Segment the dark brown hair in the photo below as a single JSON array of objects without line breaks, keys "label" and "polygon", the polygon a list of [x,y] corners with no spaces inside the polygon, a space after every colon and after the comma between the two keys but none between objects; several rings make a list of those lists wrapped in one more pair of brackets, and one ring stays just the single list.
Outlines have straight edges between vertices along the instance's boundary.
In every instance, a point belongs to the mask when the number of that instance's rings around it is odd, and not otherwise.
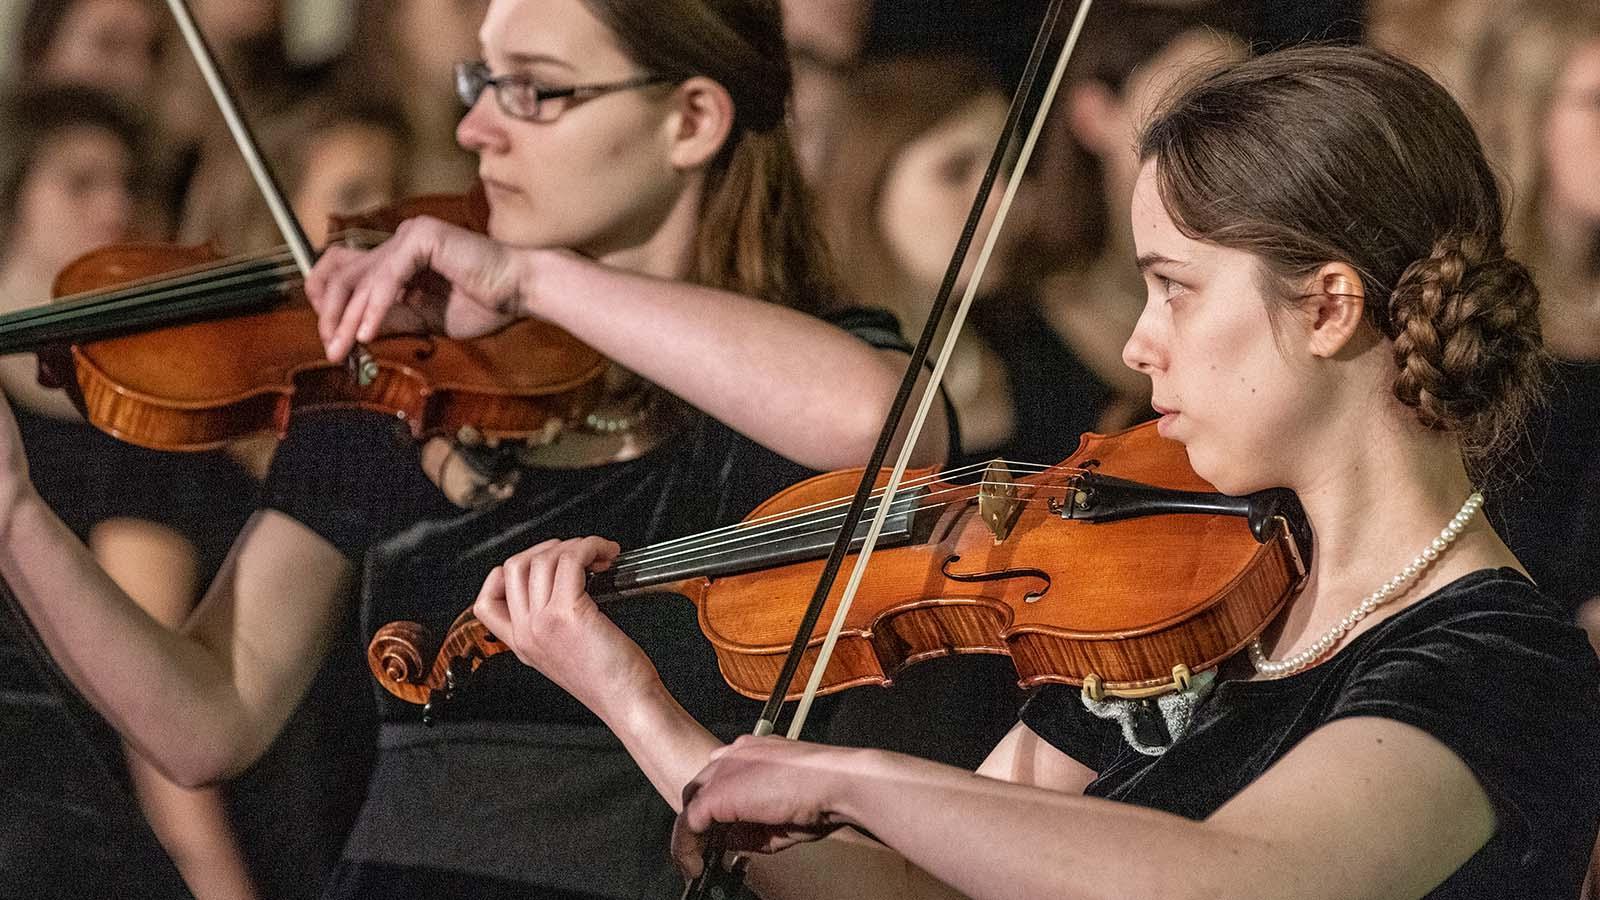
[{"label": "dark brown hair", "polygon": [[835,290],[788,129],[787,115],[791,78],[778,0],[583,0],[592,13],[616,35],[623,50],[646,71],[679,78],[703,75],[721,84],[732,97],[737,116],[728,142],[710,170],[691,278],[697,282],[813,312],[833,302]]},{"label": "dark brown hair", "polygon": [[1419,69],[1376,50],[1313,45],[1267,54],[1213,73],[1170,101],[1140,139],[1140,158],[1155,160],[1160,196],[1175,224],[1190,237],[1252,253],[1261,259],[1269,296],[1280,298],[1279,308],[1293,307],[1305,279],[1327,262],[1344,262],[1359,272],[1365,292],[1365,321],[1392,343],[1399,374],[1392,390],[1424,426],[1454,433],[1476,475],[1515,444],[1540,397],[1546,367],[1537,314],[1539,294],[1526,267],[1506,255],[1500,191],[1471,124],[1447,92]]},{"label": "dark brown hair", "polygon": [[[141,158],[143,131],[139,122],[131,111],[113,96],[92,88],[72,86],[24,89],[0,99],[0,252],[8,249],[21,192],[44,146],[61,132],[80,127],[100,129],[115,136],[127,149],[130,159],[137,163]],[[135,164],[133,191],[140,189],[143,174]]]}]

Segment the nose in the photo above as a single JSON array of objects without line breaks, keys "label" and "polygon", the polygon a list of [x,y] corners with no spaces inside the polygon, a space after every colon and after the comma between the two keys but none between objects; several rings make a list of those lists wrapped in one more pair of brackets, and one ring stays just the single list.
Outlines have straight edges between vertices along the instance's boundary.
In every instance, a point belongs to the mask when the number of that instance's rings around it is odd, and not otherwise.
[{"label": "nose", "polygon": [[1147,303],[1122,351],[1122,359],[1125,365],[1141,374],[1152,375],[1160,369],[1163,363],[1163,355],[1158,337],[1158,326],[1155,320],[1156,304]]},{"label": "nose", "polygon": [[459,145],[470,152],[481,154],[488,152],[504,152],[508,145],[507,133],[498,120],[500,113],[491,97],[492,89],[485,89],[479,96],[459,123],[456,130],[456,138]]}]

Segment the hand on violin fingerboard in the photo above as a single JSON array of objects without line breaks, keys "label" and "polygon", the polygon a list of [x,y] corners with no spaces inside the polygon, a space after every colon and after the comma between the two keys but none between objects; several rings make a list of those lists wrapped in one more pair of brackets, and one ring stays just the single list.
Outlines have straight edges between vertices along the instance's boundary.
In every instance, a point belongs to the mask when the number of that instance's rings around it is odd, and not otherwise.
[{"label": "hand on violin fingerboard", "polygon": [[357,342],[367,342],[389,334],[429,331],[467,339],[494,332],[527,315],[524,300],[524,253],[469,230],[426,216],[405,220],[388,240],[370,251],[335,245],[324,252],[306,281],[306,293],[318,315],[318,328],[331,362],[343,359]]}]

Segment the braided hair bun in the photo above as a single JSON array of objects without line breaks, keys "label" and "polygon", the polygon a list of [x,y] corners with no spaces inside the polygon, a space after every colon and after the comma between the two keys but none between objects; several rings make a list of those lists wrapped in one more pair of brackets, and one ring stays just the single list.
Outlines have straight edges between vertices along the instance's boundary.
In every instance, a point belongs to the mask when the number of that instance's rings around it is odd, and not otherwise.
[{"label": "braided hair bun", "polygon": [[1539,402],[1546,369],[1538,314],[1539,294],[1528,268],[1504,253],[1497,243],[1477,235],[1452,235],[1436,240],[1428,256],[1412,264],[1401,276],[1389,300],[1395,361],[1400,372],[1393,389],[1398,399],[1416,412],[1423,426],[1457,433],[1469,457],[1493,456],[1514,442],[1528,411]]}]

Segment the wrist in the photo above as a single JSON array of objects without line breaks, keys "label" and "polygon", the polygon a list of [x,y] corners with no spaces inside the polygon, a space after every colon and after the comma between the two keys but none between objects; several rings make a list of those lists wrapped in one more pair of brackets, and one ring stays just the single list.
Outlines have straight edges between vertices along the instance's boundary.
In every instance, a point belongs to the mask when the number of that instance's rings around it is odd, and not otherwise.
[{"label": "wrist", "polygon": [[519,253],[518,292],[519,302],[514,314],[519,318],[531,318],[550,319],[551,305],[549,298],[559,296],[559,289],[552,286],[564,278],[566,268],[571,266],[576,255],[564,250],[549,248],[526,248]]},{"label": "wrist", "polygon": [[830,822],[871,830],[871,824],[866,821],[875,805],[870,796],[874,787],[887,777],[892,754],[878,749],[846,748],[835,748],[838,758],[825,768],[826,775],[821,781],[821,802]]},{"label": "wrist", "polygon": [[589,708],[625,743],[629,737],[646,738],[670,730],[674,713],[685,715],[646,658],[641,666],[630,666],[627,673],[618,673],[606,679],[593,697]]}]

